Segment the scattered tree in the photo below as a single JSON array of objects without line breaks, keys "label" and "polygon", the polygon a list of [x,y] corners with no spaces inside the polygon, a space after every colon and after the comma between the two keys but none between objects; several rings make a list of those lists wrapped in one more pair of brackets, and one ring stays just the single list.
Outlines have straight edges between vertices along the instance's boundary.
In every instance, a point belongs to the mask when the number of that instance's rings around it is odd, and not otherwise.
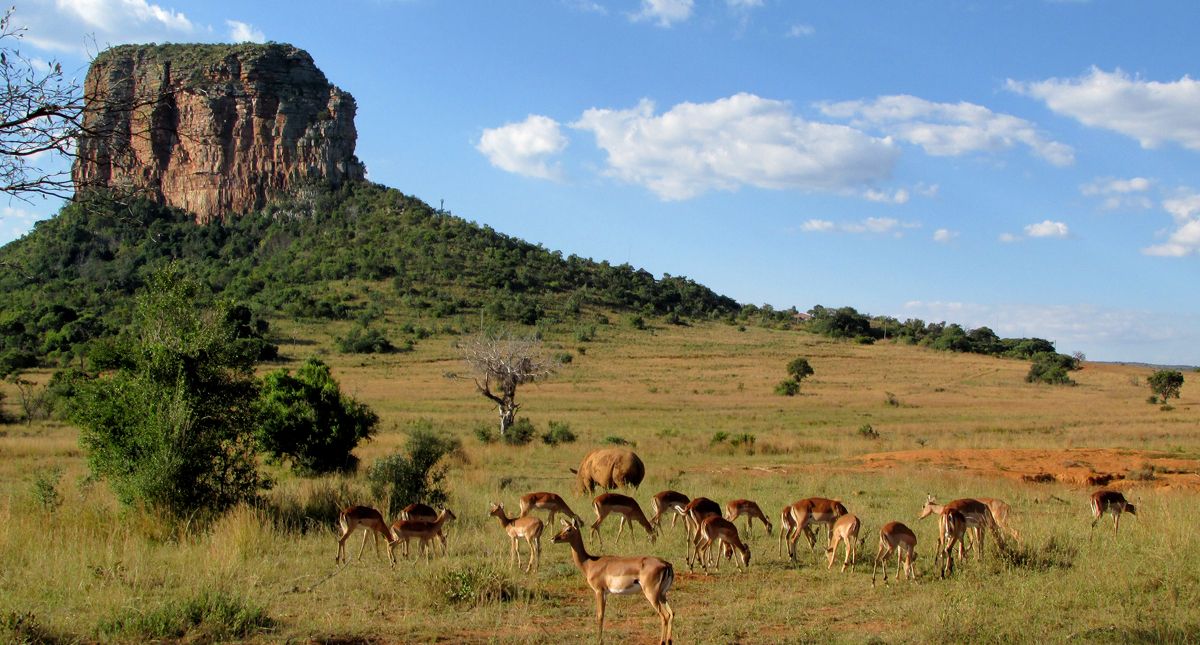
[{"label": "scattered tree", "polygon": [[473,380],[479,393],[497,405],[500,421],[500,432],[503,436],[516,419],[516,414],[520,407],[515,398],[518,386],[543,380],[555,372],[554,364],[546,358],[541,340],[531,337],[516,337],[505,334],[493,334],[481,332],[460,343],[459,348],[465,361],[473,373]]},{"label": "scattered tree", "polygon": [[108,480],[120,500],[127,505],[140,504],[175,518],[189,517],[197,512],[218,511],[254,497],[263,485],[258,473],[255,457],[253,405],[257,389],[252,370],[256,358],[236,341],[236,329],[228,323],[228,305],[205,306],[198,282],[184,277],[176,264],[150,277],[148,287],[136,300],[127,355],[129,363],[111,374],[80,382],[70,405],[70,416],[80,429],[80,439],[93,473]]},{"label": "scattered tree", "polygon": [[809,362],[806,358],[800,357],[794,359],[788,363],[787,368],[788,375],[799,384],[808,376],[815,373]]},{"label": "scattered tree", "polygon": [[324,473],[339,470],[353,470],[358,463],[351,451],[361,442],[370,438],[380,419],[369,407],[342,392],[328,365],[315,358],[310,358],[293,374],[284,368],[264,376],[256,406],[258,420],[256,434],[260,446],[272,459],[290,461],[293,469],[303,473]]},{"label": "scattered tree", "polygon": [[1165,405],[1170,398],[1180,398],[1180,393],[1184,380],[1183,374],[1177,370],[1156,370],[1147,380],[1153,393]]},{"label": "scattered tree", "polygon": [[1074,385],[1075,383],[1067,374],[1080,368],[1077,360],[1071,356],[1050,352],[1039,352],[1033,356],[1031,367],[1025,378],[1027,383],[1041,383],[1057,385]]}]

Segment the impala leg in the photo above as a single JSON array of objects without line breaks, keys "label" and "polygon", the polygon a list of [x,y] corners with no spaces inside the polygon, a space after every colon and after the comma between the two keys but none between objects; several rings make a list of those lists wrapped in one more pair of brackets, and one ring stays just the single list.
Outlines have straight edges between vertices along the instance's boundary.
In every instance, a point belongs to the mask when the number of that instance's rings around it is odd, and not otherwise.
[{"label": "impala leg", "polygon": [[[621,515],[618,526],[618,530],[616,540],[618,543],[620,537],[624,531],[627,522],[627,518]],[[632,529],[630,532],[632,540]]]},{"label": "impala leg", "polygon": [[360,553],[358,554],[358,558],[361,562],[362,555],[365,549],[365,544],[368,538],[371,534],[371,531],[365,530],[363,535],[363,539],[360,548]]},{"label": "impala leg", "polygon": [[1114,535],[1117,535],[1119,532],[1119,528],[1120,512],[1118,511],[1113,513],[1114,523]]},{"label": "impala leg", "polygon": [[884,580],[886,585],[887,575],[887,565],[886,558],[888,554],[886,551],[886,545],[882,540],[874,560],[872,570],[872,586],[875,587],[876,574],[880,560],[884,559]]},{"label": "impala leg", "polygon": [[532,570],[536,572],[540,566],[540,536],[537,536],[530,545],[531,547],[531,562]]},{"label": "impala leg", "polygon": [[596,592],[598,623],[598,642],[602,644],[603,642],[603,627],[605,615],[605,590],[600,590]]}]

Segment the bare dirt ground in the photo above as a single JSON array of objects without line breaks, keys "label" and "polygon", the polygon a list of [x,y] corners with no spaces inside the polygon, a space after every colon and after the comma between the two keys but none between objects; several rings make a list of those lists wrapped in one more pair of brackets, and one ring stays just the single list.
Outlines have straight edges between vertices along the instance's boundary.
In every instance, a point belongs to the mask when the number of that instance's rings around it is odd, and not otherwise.
[{"label": "bare dirt ground", "polygon": [[1075,449],[963,449],[943,450],[925,449],[866,454],[856,459],[849,469],[862,472],[877,472],[915,468],[958,473],[980,477],[1010,478],[1032,483],[1057,482],[1084,487],[1104,486],[1122,488],[1137,485],[1200,490],[1200,460],[1180,457],[1169,453],[1124,449],[1079,448]]}]

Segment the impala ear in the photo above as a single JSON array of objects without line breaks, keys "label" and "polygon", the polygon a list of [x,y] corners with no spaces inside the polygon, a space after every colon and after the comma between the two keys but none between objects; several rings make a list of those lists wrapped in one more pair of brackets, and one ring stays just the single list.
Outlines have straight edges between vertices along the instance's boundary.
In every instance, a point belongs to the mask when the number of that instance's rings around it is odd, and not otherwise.
[{"label": "impala ear", "polygon": [[560,522],[565,530],[573,527],[573,524],[564,519],[560,519]]},{"label": "impala ear", "polygon": [[573,468],[569,468],[569,471],[574,474],[578,474],[578,472],[577,470]]}]

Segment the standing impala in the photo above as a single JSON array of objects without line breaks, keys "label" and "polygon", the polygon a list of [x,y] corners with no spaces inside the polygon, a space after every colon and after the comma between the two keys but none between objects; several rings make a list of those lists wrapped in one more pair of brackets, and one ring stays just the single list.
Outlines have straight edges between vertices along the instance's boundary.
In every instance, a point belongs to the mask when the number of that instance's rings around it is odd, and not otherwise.
[{"label": "standing impala", "polygon": [[[671,526],[674,527],[684,507],[692,500],[687,496],[674,490],[665,490],[658,493],[652,498],[651,503],[653,514],[650,519],[656,528],[661,528],[661,517],[664,512],[669,510],[676,511],[671,516]],[[685,531],[688,524],[685,516]]]},{"label": "standing impala", "polygon": [[[920,520],[934,513],[938,513],[943,515],[949,511],[955,511],[961,513],[974,539],[978,559],[982,558],[984,547],[985,529],[991,531],[999,544],[1003,545],[1003,538],[988,505],[978,500],[967,498],[955,500],[943,505],[937,504],[933,495],[928,495],[919,517]],[[966,549],[965,540],[958,540],[960,558],[965,558]],[[937,553],[941,554],[943,545],[940,541]]]},{"label": "standing impala", "polygon": [[976,497],[977,500],[987,505],[997,525],[1002,529],[1012,535],[1013,539],[1019,541],[1020,539],[1019,532],[1011,526],[1010,519],[1011,509],[1010,505],[1001,499],[996,498]]},{"label": "standing impala", "polygon": [[435,521],[438,515],[438,511],[426,504],[422,503],[412,503],[401,510],[399,515],[401,520],[412,520]]},{"label": "standing impala", "polygon": [[[708,551],[714,542],[718,541],[729,548],[723,549],[727,552],[736,551],[739,557],[740,564],[735,563],[739,571],[744,567],[748,569],[751,557],[750,548],[744,544],[740,538],[735,524],[719,515],[707,516],[700,524],[699,539],[695,547],[695,554],[694,558],[689,554],[688,563],[691,570],[694,560],[698,559],[706,573],[708,569]],[[720,550],[715,559],[715,568],[719,570],[721,555]]]},{"label": "standing impala", "polygon": [[737,499],[727,503],[726,506],[725,518],[732,522],[742,516],[746,517],[746,528],[748,537],[752,537],[751,528],[753,519],[757,519],[765,525],[768,536],[772,533],[772,525],[760,508],[756,502],[746,499]]},{"label": "standing impala", "polygon": [[847,509],[840,501],[823,498],[806,498],[792,504],[788,509],[793,525],[788,540],[788,550],[790,559],[795,560],[795,546],[802,532],[810,542],[810,549],[815,548],[816,536],[807,528],[813,524],[824,524],[830,531],[829,543],[832,543],[831,527],[838,518],[848,513]]},{"label": "standing impala", "polygon": [[427,559],[431,559],[433,549],[430,544],[435,538],[441,543],[444,557],[447,553],[446,537],[442,529],[447,521],[457,519],[450,509],[443,508],[437,515],[433,521],[410,519],[400,519],[392,523],[391,530],[396,539],[388,544],[389,556],[394,564],[395,560],[392,551],[397,543],[404,541],[404,556],[407,561],[409,554],[409,541],[414,538],[420,539],[419,548],[426,555]]},{"label": "standing impala", "polygon": [[1103,489],[1095,492],[1091,495],[1090,506],[1094,518],[1090,528],[1094,528],[1097,522],[1105,512],[1111,513],[1114,520],[1114,536],[1119,532],[1119,521],[1122,511],[1137,516],[1137,511],[1135,506],[1127,502],[1122,493],[1112,490]]},{"label": "standing impala", "polygon": [[687,548],[692,549],[699,538],[698,528],[701,522],[706,518],[712,516],[721,516],[721,508],[718,502],[706,497],[698,497],[691,499],[683,508],[677,508],[677,512],[684,516],[687,530]]},{"label": "standing impala", "polygon": [[673,566],[668,562],[653,556],[595,556],[587,553],[579,529],[565,521],[561,521],[562,531],[552,538],[553,543],[566,543],[570,545],[575,566],[580,570],[595,596],[597,608],[599,642],[603,644],[603,632],[607,594],[632,594],[640,590],[658,614],[661,622],[660,645],[671,645],[674,613],[667,600],[667,593],[674,580]]},{"label": "standing impala", "polygon": [[961,547],[968,525],[968,520],[962,512],[948,508],[942,511],[939,517],[939,555],[945,559],[941,573],[942,579],[953,573],[953,549],[957,543],[960,547],[960,557],[962,553]]},{"label": "standing impala", "polygon": [[520,497],[520,512],[519,517],[527,517],[534,509],[549,511],[548,524],[553,525],[558,514],[563,514],[570,518],[580,528],[583,524],[582,518],[572,511],[560,495],[549,492],[533,492]]},{"label": "standing impala", "polygon": [[908,579],[915,579],[914,562],[917,556],[915,552],[917,538],[914,532],[907,526],[899,522],[889,522],[880,529],[879,550],[876,554],[872,570],[872,586],[875,586],[876,567],[883,562],[884,581],[887,585],[887,559],[893,551],[897,554],[897,578],[901,579],[901,564],[903,563],[905,573]]},{"label": "standing impala", "polygon": [[831,545],[826,549],[828,557],[828,564],[827,568],[831,569],[839,543],[843,543],[845,547],[845,556],[840,572],[845,572],[847,565],[856,562],[858,547],[860,541],[858,536],[861,524],[858,518],[851,514],[845,514],[837,518],[831,529]]},{"label": "standing impala", "polygon": [[[348,560],[345,555],[345,543],[354,531],[360,528],[364,529],[364,535],[358,558],[360,562],[368,536],[373,536],[377,555],[378,553],[378,538],[382,535],[388,543],[393,542],[393,537],[381,513],[374,508],[363,506],[350,506],[340,512],[338,520],[340,531],[337,554],[335,558],[335,564]],[[395,560],[389,547],[389,556],[394,566]]]},{"label": "standing impala", "polygon": [[[646,531],[651,542],[655,541],[657,534],[654,527],[649,521],[635,499],[625,495],[614,493],[603,493],[594,499],[593,506],[597,519],[591,526],[592,535],[596,536],[598,541],[602,546],[602,537],[599,528],[606,517],[610,514],[617,514],[621,516],[616,539],[618,540],[627,523],[634,521],[640,524]],[[632,528],[630,529],[631,541],[633,534]]]},{"label": "standing impala", "polygon": [[510,539],[511,544],[510,553],[510,566],[520,567],[520,557],[518,545],[518,540],[522,538],[526,540],[530,553],[528,565],[523,569],[527,573],[537,570],[540,559],[540,537],[543,531],[543,524],[541,520],[535,517],[511,518],[507,517],[502,504],[492,502],[490,508],[489,515],[497,517],[502,527]]}]

